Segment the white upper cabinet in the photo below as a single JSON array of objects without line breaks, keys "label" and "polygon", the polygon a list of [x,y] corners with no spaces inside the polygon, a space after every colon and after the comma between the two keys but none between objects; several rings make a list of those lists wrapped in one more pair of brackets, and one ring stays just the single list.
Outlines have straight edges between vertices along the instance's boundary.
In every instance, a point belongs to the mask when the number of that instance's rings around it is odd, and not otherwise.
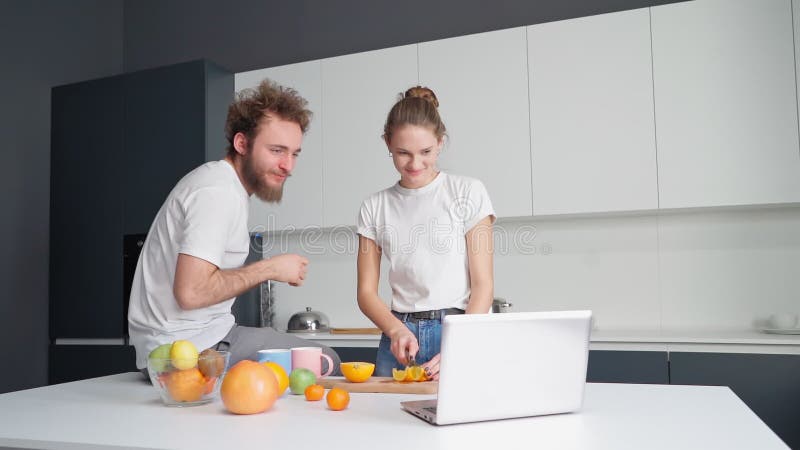
[{"label": "white upper cabinet", "polygon": [[635,10],[537,25],[528,27],[528,57],[530,92],[530,111],[532,135],[533,213],[537,215],[656,209],[658,205],[649,15],[648,9]]},{"label": "white upper cabinet", "polygon": [[431,87],[440,101],[440,113],[447,128],[449,137],[439,159],[439,167],[444,171],[479,179],[485,184],[498,216],[531,216],[530,136],[528,110],[525,28],[516,28],[424,43],[419,44],[419,77],[421,85]]},{"label": "white upper cabinet", "polygon": [[266,77],[284,86],[293,88],[308,101],[308,107],[314,114],[308,130],[303,139],[302,148],[291,177],[286,180],[284,188],[283,199],[280,204],[269,204],[262,201],[254,195],[250,197],[250,209],[249,226],[251,231],[269,231],[291,229],[298,229],[308,226],[319,226],[322,222],[323,199],[321,182],[323,173],[322,124],[321,106],[322,102],[321,79],[321,64],[319,60],[241,73],[235,76],[235,88],[237,92],[242,89],[256,86]]},{"label": "white upper cabinet", "polygon": [[[795,44],[794,42],[796,71],[795,70],[796,82],[796,86],[800,85],[800,0],[792,0],[792,8],[794,23],[794,32]],[[797,92],[798,100],[798,109],[800,109],[800,92]]]},{"label": "white upper cabinet", "polygon": [[652,8],[652,35],[660,204],[661,208],[800,202],[800,151],[798,145],[798,127],[794,48],[790,0],[697,0]]},{"label": "white upper cabinet", "polygon": [[327,227],[342,225],[355,225],[361,203],[369,194],[393,185],[399,178],[382,138],[384,124],[389,110],[397,100],[397,94],[418,83],[417,60],[417,45],[404,46],[338,57],[322,60],[323,126],[324,145],[323,168],[323,225]]}]

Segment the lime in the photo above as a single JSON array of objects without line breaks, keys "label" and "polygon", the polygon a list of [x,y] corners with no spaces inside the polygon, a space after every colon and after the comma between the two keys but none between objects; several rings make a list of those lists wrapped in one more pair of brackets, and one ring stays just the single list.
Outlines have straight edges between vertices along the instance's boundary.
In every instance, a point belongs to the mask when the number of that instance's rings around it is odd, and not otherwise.
[{"label": "lime", "polygon": [[172,343],[170,351],[170,357],[172,361],[172,365],[178,369],[182,370],[189,369],[196,367],[198,360],[198,351],[192,342],[185,340],[177,340]]},{"label": "lime", "polygon": [[292,394],[297,395],[303,395],[307,387],[316,384],[316,375],[311,370],[303,368],[298,368],[292,370],[289,376],[289,387]]},{"label": "lime", "polygon": [[163,372],[168,368],[171,348],[173,344],[170,343],[159,346],[152,350],[148,356],[148,362],[153,371],[158,372]]}]

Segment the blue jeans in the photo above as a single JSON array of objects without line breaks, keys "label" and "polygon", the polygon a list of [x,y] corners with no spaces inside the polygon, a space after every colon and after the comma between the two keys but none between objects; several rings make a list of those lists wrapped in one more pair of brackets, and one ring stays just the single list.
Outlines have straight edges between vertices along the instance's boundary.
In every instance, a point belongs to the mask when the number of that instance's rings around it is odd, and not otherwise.
[{"label": "blue jeans", "polygon": [[[415,359],[418,364],[423,364],[428,361],[440,352],[441,342],[441,320],[437,319],[432,320],[426,319],[422,319],[418,320],[409,318],[402,323],[414,334],[418,341],[419,345],[419,350]],[[405,366],[399,363],[390,351],[391,341],[384,333],[381,337],[376,358],[376,365],[375,376],[392,377],[392,368],[403,369]],[[401,318],[401,314],[393,311],[396,317]]]}]

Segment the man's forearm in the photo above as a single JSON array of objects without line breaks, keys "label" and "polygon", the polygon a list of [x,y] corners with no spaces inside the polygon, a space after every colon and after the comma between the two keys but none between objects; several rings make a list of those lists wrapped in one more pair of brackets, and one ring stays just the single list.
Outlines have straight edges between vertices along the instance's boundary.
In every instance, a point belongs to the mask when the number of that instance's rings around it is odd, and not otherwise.
[{"label": "man's forearm", "polygon": [[269,260],[259,260],[243,267],[234,269],[217,269],[210,273],[209,276],[194,283],[186,289],[180,290],[176,289],[175,296],[182,309],[196,309],[211,306],[235,297],[252,288],[258,284],[271,278],[273,274],[272,266]]}]

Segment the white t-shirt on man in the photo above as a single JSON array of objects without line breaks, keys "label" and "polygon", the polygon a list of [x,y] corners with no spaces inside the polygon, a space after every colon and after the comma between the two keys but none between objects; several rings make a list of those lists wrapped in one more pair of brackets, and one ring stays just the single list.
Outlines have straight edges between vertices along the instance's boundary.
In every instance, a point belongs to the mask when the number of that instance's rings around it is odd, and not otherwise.
[{"label": "white t-shirt on man", "polygon": [[241,267],[249,254],[248,212],[248,195],[231,164],[224,160],[205,163],[183,177],[170,193],[154,219],[139,257],[133,281],[128,314],[130,340],[136,350],[136,364],[139,369],[146,367],[148,353],[159,345],[181,339],[188,339],[200,350],[213,346],[227,334],[235,323],[231,308],[235,298],[204,308],[192,310],[181,310],[172,292],[178,254],[182,253],[203,259],[222,269]]},{"label": "white t-shirt on man", "polygon": [[358,220],[357,233],[376,242],[389,262],[389,281],[392,291],[392,309],[399,312],[412,312],[451,308],[465,309],[470,295],[470,281],[465,234],[488,215],[494,220],[494,211],[486,189],[479,180],[440,172],[434,180],[424,187],[416,189],[404,188],[398,183],[391,187],[371,195],[362,203]]}]

